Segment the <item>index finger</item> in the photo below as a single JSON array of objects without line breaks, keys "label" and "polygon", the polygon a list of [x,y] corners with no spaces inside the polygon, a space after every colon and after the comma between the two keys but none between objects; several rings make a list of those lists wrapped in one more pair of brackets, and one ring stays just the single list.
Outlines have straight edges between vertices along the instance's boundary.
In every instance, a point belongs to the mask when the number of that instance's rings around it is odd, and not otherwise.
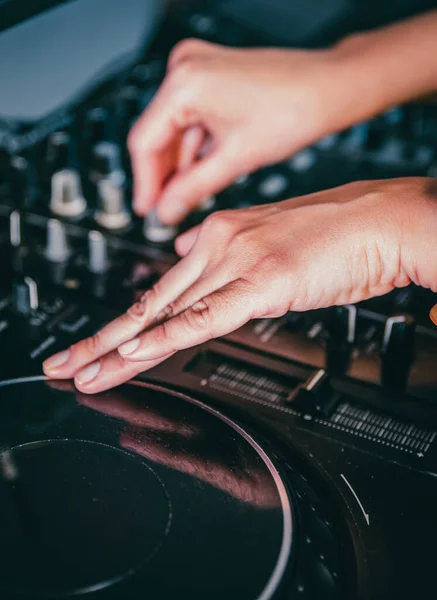
[{"label": "index finger", "polygon": [[165,274],[152,289],[145,293],[140,301],[136,303],[124,314],[112,321],[93,336],[87,338],[73,345],[69,348],[48,358],[43,364],[43,370],[48,377],[59,379],[68,379],[73,377],[77,371],[86,365],[107,354],[122,344],[128,341],[152,324],[161,311],[196,281],[202,272],[204,260],[193,253],[183,259]]}]

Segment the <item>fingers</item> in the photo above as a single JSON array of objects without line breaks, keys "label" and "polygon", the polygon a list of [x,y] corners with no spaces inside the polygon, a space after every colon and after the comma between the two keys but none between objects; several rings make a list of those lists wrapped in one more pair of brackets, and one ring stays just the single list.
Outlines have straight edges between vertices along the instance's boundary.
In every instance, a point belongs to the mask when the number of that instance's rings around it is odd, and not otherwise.
[{"label": "fingers", "polygon": [[183,62],[191,58],[212,55],[216,54],[218,50],[223,48],[221,46],[198,39],[185,39],[177,44],[173,49],[170,54],[167,65],[167,71],[170,72]]},{"label": "fingers", "polygon": [[235,280],[222,288],[206,296],[176,316],[151,329],[119,349],[125,359],[129,361],[135,361],[154,360],[182,349],[191,347],[217,337],[230,333],[261,313],[264,309],[262,300],[251,285],[241,280]]},{"label": "fingers", "polygon": [[88,394],[92,394],[100,392],[119,385],[131,379],[140,373],[150,369],[165,360],[168,356],[152,361],[146,361],[134,363],[130,363],[124,360],[117,351],[113,351],[93,363],[89,364],[84,368],[78,371],[74,378],[74,382],[77,389],[82,392]]},{"label": "fingers", "polygon": [[181,221],[207,196],[216,193],[231,183],[239,175],[233,155],[231,143],[228,143],[212,151],[200,160],[193,164],[191,168],[183,172],[176,173],[170,180],[163,191],[159,200],[158,213],[163,222],[170,224],[175,224]]},{"label": "fingers", "polygon": [[177,264],[160,279],[153,289],[148,291],[139,302],[135,304],[124,314],[107,325],[93,336],[85,339],[65,350],[51,357],[44,362],[43,367],[44,373],[51,378],[62,379],[68,379],[74,377],[77,372],[87,365],[94,363],[98,359],[139,334],[145,328],[153,323],[154,319],[158,318],[161,311],[197,280],[204,268],[204,262],[193,252]]},{"label": "fingers", "polygon": [[190,229],[182,234],[176,238],[175,243],[175,249],[177,253],[180,257],[184,257],[188,254],[194,245],[198,237],[200,229],[200,226],[197,226]]},{"label": "fingers", "polygon": [[185,172],[190,168],[196,159],[204,143],[206,136],[204,129],[200,126],[196,125],[189,128],[184,132],[180,148],[178,160],[178,166],[177,170],[180,172]]}]

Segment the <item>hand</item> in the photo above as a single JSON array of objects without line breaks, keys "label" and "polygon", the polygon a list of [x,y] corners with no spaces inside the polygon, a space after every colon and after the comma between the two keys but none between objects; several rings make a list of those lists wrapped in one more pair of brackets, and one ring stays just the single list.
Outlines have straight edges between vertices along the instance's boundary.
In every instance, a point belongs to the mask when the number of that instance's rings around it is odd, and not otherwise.
[{"label": "hand", "polygon": [[119,384],[156,365],[178,351],[227,334],[254,318],[278,317],[290,310],[300,311],[359,301],[407,285],[412,282],[437,290],[437,188],[435,180],[418,178],[376,182],[358,182],[328,191],[275,204],[213,214],[198,228],[188,231],[177,239],[176,246],[182,260],[166,273],[159,282],[123,315],[112,322],[95,335],[48,359],[43,365],[47,377],[61,379],[75,378],[76,387],[87,393],[95,393]]},{"label": "hand", "polygon": [[177,45],[170,56],[167,75],[154,100],[134,126],[128,140],[134,178],[134,208],[140,214],[144,214],[158,202],[158,213],[162,220],[169,223],[179,222],[206,197],[222,189],[236,178],[263,165],[280,160],[320,137],[337,123],[325,119],[329,113],[326,105],[336,105],[341,114],[340,100],[344,91],[335,73],[335,63],[329,51],[310,51],[267,49],[248,50],[227,48],[197,40],[186,40]]},{"label": "hand", "polygon": [[128,141],[131,154],[134,179],[134,206],[139,214],[146,214],[155,203],[163,222],[179,223],[201,200],[225,187],[238,177],[266,164],[281,160],[323,136],[380,113],[386,109],[430,93],[436,90],[437,56],[435,45],[437,26],[437,10],[391,26],[347,37],[335,46],[327,50],[231,49],[195,40],[185,40],[175,47],[170,57],[167,75],[153,102],[133,128]]}]

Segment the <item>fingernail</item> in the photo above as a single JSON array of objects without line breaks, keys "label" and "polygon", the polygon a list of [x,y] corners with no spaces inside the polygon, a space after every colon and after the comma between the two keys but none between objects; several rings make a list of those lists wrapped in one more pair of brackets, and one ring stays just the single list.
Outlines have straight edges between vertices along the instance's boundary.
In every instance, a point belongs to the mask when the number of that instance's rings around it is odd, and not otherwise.
[{"label": "fingernail", "polygon": [[75,377],[75,381],[80,384],[87,383],[94,379],[100,371],[101,365],[99,360],[89,365],[77,373]]},{"label": "fingernail", "polygon": [[60,366],[67,362],[70,355],[70,350],[68,349],[63,351],[62,351],[53,355],[47,359],[43,363],[43,368],[49,370]]},{"label": "fingernail", "polygon": [[435,304],[431,309],[430,313],[429,314],[431,320],[436,326],[437,324],[437,304]]},{"label": "fingernail", "polygon": [[118,347],[118,352],[122,355],[128,355],[135,351],[139,346],[140,344],[140,338],[137,337],[125,343]]},{"label": "fingernail", "polygon": [[159,208],[159,216],[162,222],[166,225],[176,225],[182,220],[186,213],[186,209],[184,204],[180,202],[171,200],[167,201],[161,201]]}]

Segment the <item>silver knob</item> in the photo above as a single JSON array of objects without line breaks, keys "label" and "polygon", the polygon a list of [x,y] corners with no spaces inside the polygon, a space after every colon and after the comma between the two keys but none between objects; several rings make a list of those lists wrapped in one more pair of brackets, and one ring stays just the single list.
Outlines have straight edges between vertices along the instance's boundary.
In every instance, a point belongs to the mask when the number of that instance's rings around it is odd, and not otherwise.
[{"label": "silver knob", "polygon": [[214,207],[216,203],[216,197],[211,195],[204,198],[199,205],[197,209],[200,212],[207,212],[211,211]]},{"label": "silver knob", "polygon": [[54,263],[62,263],[68,260],[71,254],[67,239],[67,235],[63,223],[55,219],[50,219],[47,224],[47,231],[46,246],[44,255],[47,260]]},{"label": "silver knob", "polygon": [[51,180],[51,193],[50,208],[53,213],[59,216],[66,217],[75,217],[81,215],[86,209],[86,202],[82,194],[82,188],[79,173],[72,169],[64,169],[54,173]]},{"label": "silver knob", "polygon": [[155,209],[152,209],[146,216],[144,220],[143,231],[145,238],[151,242],[160,243],[168,242],[175,238],[178,230],[176,226],[168,225],[163,224],[158,217]]},{"label": "silver knob", "polygon": [[109,265],[107,245],[105,237],[98,231],[89,231],[88,238],[88,246],[89,258],[88,267],[91,273],[96,274],[102,274],[108,271]]},{"label": "silver knob", "polygon": [[127,226],[131,220],[131,214],[126,210],[123,185],[124,177],[118,176],[118,172],[114,172],[111,176],[100,179],[97,184],[97,189],[99,209],[95,212],[95,219],[98,224],[105,228],[112,230],[121,229]]}]

